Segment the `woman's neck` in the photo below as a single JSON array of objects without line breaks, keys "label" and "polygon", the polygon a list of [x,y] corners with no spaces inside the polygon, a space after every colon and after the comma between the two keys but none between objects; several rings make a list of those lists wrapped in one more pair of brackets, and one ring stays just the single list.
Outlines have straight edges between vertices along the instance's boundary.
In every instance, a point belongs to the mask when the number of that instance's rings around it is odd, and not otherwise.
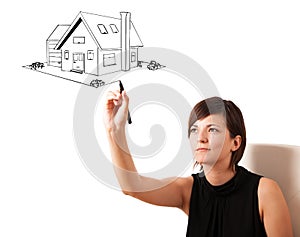
[{"label": "woman's neck", "polygon": [[235,176],[236,172],[236,171],[235,167],[227,167],[229,166],[224,167],[212,166],[214,167],[206,166],[204,165],[203,167],[205,175],[206,178],[209,183],[214,186],[218,186],[223,184],[227,182]]}]

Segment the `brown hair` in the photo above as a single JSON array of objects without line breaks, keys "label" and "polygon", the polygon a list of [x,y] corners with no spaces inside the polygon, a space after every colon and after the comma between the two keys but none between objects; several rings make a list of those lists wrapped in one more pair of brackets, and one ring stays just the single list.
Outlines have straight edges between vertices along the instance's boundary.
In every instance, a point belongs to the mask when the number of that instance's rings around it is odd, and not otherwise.
[{"label": "brown hair", "polygon": [[240,110],[233,102],[228,100],[224,100],[219,97],[211,97],[200,102],[195,105],[190,114],[188,125],[188,137],[190,137],[190,129],[193,124],[198,120],[203,119],[212,114],[219,114],[223,115],[226,121],[226,125],[229,132],[231,138],[237,137],[235,136],[240,135],[242,139],[240,147],[235,151],[233,151],[230,163],[231,167],[238,164],[242,157],[246,146],[246,131],[243,116]]}]

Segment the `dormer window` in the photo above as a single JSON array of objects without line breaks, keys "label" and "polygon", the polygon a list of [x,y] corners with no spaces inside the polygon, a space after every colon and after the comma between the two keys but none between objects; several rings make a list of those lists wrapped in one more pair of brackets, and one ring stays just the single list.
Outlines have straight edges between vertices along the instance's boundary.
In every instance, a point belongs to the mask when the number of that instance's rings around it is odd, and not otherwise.
[{"label": "dormer window", "polygon": [[100,30],[101,34],[108,34],[108,32],[106,28],[103,24],[99,24],[97,25],[99,30]]},{"label": "dormer window", "polygon": [[118,33],[119,32],[117,26],[114,24],[110,24],[110,27],[113,33]]}]

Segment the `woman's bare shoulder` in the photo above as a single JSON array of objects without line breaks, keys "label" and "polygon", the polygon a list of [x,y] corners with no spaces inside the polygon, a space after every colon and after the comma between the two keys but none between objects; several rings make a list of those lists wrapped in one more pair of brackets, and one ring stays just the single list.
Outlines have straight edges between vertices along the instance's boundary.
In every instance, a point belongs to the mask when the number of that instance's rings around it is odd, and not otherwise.
[{"label": "woman's bare shoulder", "polygon": [[277,182],[271,179],[262,177],[260,180],[258,189],[259,207],[260,215],[265,227],[268,236],[293,236],[292,232],[292,228],[290,216],[287,204],[284,196]]},{"label": "woman's bare shoulder", "polygon": [[277,194],[281,193],[280,187],[279,187],[278,183],[274,180],[269,178],[263,177],[260,180],[258,188],[258,193],[262,195],[262,197],[270,195],[270,193],[277,193]]}]

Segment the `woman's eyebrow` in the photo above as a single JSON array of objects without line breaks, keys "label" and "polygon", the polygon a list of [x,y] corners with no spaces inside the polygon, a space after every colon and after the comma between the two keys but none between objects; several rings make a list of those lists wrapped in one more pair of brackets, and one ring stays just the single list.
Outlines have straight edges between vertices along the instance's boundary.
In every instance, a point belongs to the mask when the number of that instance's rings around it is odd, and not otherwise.
[{"label": "woman's eyebrow", "polygon": [[[208,127],[213,127],[211,126],[222,127],[220,125],[216,124],[209,124],[205,126]],[[190,127],[194,127],[198,128],[198,125],[196,124],[194,124]]]},{"label": "woman's eyebrow", "polygon": [[211,126],[222,127],[220,125],[216,124],[208,124],[207,127],[213,127]]}]

